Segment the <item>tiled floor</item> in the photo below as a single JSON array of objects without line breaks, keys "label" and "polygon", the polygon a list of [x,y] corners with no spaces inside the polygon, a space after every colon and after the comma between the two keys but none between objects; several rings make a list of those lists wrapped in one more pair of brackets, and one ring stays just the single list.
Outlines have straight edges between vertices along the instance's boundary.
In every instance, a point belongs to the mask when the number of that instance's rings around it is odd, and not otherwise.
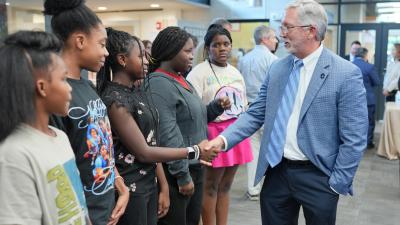
[{"label": "tiled floor", "polygon": [[[399,161],[392,161],[376,156],[376,149],[371,149],[366,152],[357,172],[354,183],[354,197],[341,197],[338,204],[337,221],[336,225],[400,225],[400,196]],[[228,225],[257,225],[261,224],[259,202],[250,201],[245,199],[244,195],[246,188],[247,180],[245,167],[241,167],[238,171],[231,192],[231,201]],[[301,213],[299,221],[300,225],[306,224]]]}]

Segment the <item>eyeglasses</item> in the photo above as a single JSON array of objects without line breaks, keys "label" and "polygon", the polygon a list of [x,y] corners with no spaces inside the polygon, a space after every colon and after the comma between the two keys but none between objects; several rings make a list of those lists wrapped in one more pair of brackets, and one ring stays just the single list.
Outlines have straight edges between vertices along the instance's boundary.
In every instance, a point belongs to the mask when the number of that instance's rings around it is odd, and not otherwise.
[{"label": "eyeglasses", "polygon": [[281,32],[281,33],[286,34],[288,33],[290,29],[297,28],[301,28],[310,27],[313,25],[301,25],[297,26],[281,26],[279,27]]}]

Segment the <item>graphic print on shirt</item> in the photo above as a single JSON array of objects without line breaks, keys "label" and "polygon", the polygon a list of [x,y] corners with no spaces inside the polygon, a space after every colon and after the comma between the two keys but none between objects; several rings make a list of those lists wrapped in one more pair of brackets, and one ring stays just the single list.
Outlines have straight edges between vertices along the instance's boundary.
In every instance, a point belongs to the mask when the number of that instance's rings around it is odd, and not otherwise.
[{"label": "graphic print on shirt", "polygon": [[55,186],[58,194],[54,200],[57,208],[58,214],[58,224],[90,224],[89,222],[88,211],[86,207],[86,203],[80,179],[78,170],[75,163],[75,160],[71,159],[63,165],[58,165],[47,172],[47,179],[50,184]]},{"label": "graphic print on shirt", "polygon": [[113,188],[114,178],[114,156],[113,143],[110,124],[107,114],[106,107],[100,98],[89,102],[86,110],[81,107],[74,107],[70,108],[68,115],[72,120],[79,120],[78,125],[78,129],[86,129],[86,134],[87,152],[82,156],[90,161],[94,181],[90,187],[84,186],[84,190],[95,195],[100,195],[105,193],[109,190]]},{"label": "graphic print on shirt", "polygon": [[224,97],[228,97],[231,103],[231,107],[229,110],[225,110],[223,114],[219,117],[223,120],[228,120],[233,118],[237,118],[240,114],[244,112],[245,109],[244,104],[244,100],[243,102],[241,91],[233,87],[227,86],[223,86],[217,91],[215,96],[214,99],[218,99]]}]

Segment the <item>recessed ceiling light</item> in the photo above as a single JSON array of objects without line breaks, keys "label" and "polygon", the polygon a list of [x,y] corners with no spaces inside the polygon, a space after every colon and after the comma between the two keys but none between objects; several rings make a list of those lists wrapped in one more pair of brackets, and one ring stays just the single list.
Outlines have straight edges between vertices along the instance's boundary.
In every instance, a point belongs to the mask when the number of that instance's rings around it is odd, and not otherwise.
[{"label": "recessed ceiling light", "polygon": [[5,5],[8,6],[11,4],[8,2],[6,2]]},{"label": "recessed ceiling light", "polygon": [[100,6],[102,7],[98,7],[98,10],[105,11],[103,10],[107,10],[107,7],[106,7]]},{"label": "recessed ceiling light", "polygon": [[153,8],[157,8],[161,6],[158,4],[151,4],[150,7]]}]

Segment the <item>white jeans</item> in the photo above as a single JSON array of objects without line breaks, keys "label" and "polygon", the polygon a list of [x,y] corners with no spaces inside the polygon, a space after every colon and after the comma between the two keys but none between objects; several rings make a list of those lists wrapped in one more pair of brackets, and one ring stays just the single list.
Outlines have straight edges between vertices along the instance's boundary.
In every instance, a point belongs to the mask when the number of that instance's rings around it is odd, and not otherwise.
[{"label": "white jeans", "polygon": [[259,130],[254,133],[251,137],[251,144],[253,156],[254,159],[251,162],[247,163],[247,170],[248,186],[248,190],[247,190],[250,195],[259,195],[262,187],[263,181],[263,180],[255,186],[253,185],[254,183],[257,166],[259,154],[261,140],[264,129],[262,126]]}]

